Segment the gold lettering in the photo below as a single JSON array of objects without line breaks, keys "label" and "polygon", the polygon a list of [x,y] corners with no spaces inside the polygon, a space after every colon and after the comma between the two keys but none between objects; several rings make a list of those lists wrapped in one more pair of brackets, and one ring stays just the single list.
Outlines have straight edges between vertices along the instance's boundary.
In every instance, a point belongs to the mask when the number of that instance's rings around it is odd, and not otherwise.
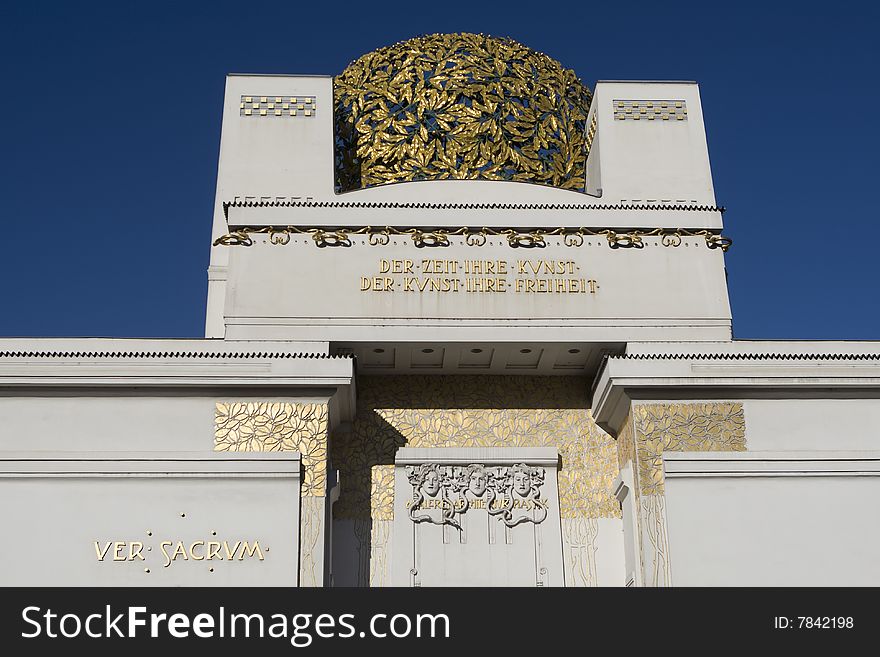
[{"label": "gold lettering", "polygon": [[249,556],[252,557],[256,554],[259,560],[263,562],[264,558],[261,550],[259,545],[259,541],[254,541],[252,548],[247,541],[243,541],[241,551],[239,554],[239,560],[243,559],[246,553],[249,553]]},{"label": "gold lettering", "polygon": [[141,560],[145,560],[144,556],[142,555],[143,543],[138,541],[132,541],[129,545],[129,561],[133,561],[135,558],[139,558]]},{"label": "gold lettering", "polygon": [[125,561],[126,557],[120,553],[125,547],[126,543],[117,541],[118,542],[114,542],[114,552],[113,561]]},{"label": "gold lettering", "polygon": [[233,549],[230,552],[228,541],[223,541],[223,545],[227,556],[227,560],[231,560],[234,558],[235,554],[239,548],[241,541],[237,541]]},{"label": "gold lettering", "polygon": [[185,547],[182,541],[178,541],[174,551],[171,557],[171,561],[176,560],[180,556],[182,556],[184,560],[188,560],[189,558]]},{"label": "gold lettering", "polygon": [[112,543],[108,541],[102,550],[98,541],[95,541],[94,544],[97,558],[99,561],[103,561]]},{"label": "gold lettering", "polygon": [[166,560],[163,566],[166,568],[170,566],[172,559],[167,553],[166,548],[172,545],[172,541],[162,541],[160,544],[160,548],[165,559]]},{"label": "gold lettering", "polygon": [[211,560],[215,558],[222,560],[224,560],[220,554],[221,543],[216,541],[208,541],[208,547],[207,560]]},{"label": "gold lettering", "polygon": [[[388,276],[360,276],[359,287],[361,291],[392,292],[399,290],[406,292],[421,292],[456,293],[461,291],[475,293],[504,293],[508,292],[549,294],[596,294],[599,286],[596,280],[570,277],[580,270],[575,260],[500,260],[392,259],[380,259],[379,268],[381,274],[404,274],[399,280]],[[512,280],[507,280],[506,275],[514,273],[523,276]],[[418,267],[424,276],[408,276]],[[458,273],[460,269],[465,276],[461,279],[450,276]],[[101,546],[97,545],[96,552],[100,557]]]},{"label": "gold lettering", "polygon": [[380,261],[380,269],[379,273],[385,274],[390,273],[398,274],[405,273],[412,273],[413,261],[408,259],[401,260],[396,259],[391,261],[383,260]]},{"label": "gold lettering", "polygon": [[195,560],[204,560],[204,554],[201,556],[197,556],[195,549],[198,545],[199,546],[205,547],[205,542],[201,540],[193,542],[190,546],[189,550],[191,557]]}]

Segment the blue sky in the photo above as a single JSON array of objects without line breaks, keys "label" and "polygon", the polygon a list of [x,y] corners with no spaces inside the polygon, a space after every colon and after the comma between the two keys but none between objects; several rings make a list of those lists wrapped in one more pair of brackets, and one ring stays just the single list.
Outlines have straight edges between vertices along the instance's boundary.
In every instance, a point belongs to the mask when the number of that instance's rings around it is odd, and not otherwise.
[{"label": "blue sky", "polygon": [[736,241],[727,258],[735,338],[880,339],[876,240],[880,94],[878,82],[880,9],[876,3],[743,2],[509,3],[380,3],[220,2],[5,3],[0,11],[0,66],[2,70],[0,174],[0,271],[6,292],[0,312],[0,336],[89,336],[194,337],[202,336],[211,221],[225,73],[232,72],[335,74],[364,52],[419,34],[464,31],[509,36],[564,63],[592,87],[597,79],[694,79],[700,83],[717,199],[727,208],[725,232]]}]

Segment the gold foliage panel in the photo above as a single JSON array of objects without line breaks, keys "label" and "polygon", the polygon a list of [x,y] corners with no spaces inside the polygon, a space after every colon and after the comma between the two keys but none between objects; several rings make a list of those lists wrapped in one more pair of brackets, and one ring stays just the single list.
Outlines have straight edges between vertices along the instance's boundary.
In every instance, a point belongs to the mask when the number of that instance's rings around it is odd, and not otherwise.
[{"label": "gold foliage panel", "polygon": [[623,423],[619,432],[617,440],[618,463],[622,470],[629,462],[633,460],[635,452],[633,438],[632,415],[628,414]]},{"label": "gold foliage panel", "polygon": [[358,378],[358,413],[349,431],[334,433],[330,458],[340,471],[341,494],[333,509],[335,518],[393,520],[393,462],[398,447],[557,447],[563,462],[559,474],[560,510],[562,517],[620,517],[619,505],[612,494],[612,481],[618,475],[617,452],[613,439],[596,426],[586,405],[588,381],[575,377],[479,376],[367,376]]},{"label": "gold foliage panel", "polygon": [[422,36],[365,54],[353,62],[334,81],[336,148],[336,187],[338,192],[403,181],[450,179],[479,179],[521,181],[583,191],[588,146],[586,121],[592,96],[574,73],[557,62],[510,39],[465,33]]},{"label": "gold foliage panel", "polygon": [[325,403],[304,404],[279,402],[223,402],[216,404],[215,417],[215,451],[245,452],[300,451],[304,472],[302,487],[302,496],[325,496],[328,428],[328,409]]},{"label": "gold foliage panel", "polygon": [[664,451],[746,451],[745,421],[742,403],[725,402],[721,403],[701,403],[647,404],[634,406],[637,439],[636,444],[640,493],[646,495],[664,493],[664,478],[662,466],[662,455]]}]

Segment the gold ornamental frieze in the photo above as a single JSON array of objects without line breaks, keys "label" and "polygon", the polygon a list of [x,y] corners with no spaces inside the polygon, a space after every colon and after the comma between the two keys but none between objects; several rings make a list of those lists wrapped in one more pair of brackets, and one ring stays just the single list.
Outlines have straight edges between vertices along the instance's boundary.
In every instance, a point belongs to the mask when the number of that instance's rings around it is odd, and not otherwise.
[{"label": "gold ornamental frieze", "polygon": [[416,248],[437,247],[449,247],[454,243],[474,247],[485,246],[491,238],[499,238],[510,247],[526,249],[547,247],[551,238],[558,244],[568,247],[581,247],[587,244],[586,238],[596,237],[612,249],[643,249],[646,245],[645,238],[657,238],[657,244],[666,247],[680,247],[684,237],[702,237],[709,249],[719,248],[725,253],[732,244],[732,239],[712,230],[702,229],[690,229],[638,228],[627,230],[604,228],[572,227],[542,228],[508,228],[470,227],[434,228],[378,226],[327,227],[286,225],[282,226],[243,226],[219,237],[213,242],[214,246],[252,246],[257,243],[252,237],[266,234],[269,244],[286,246],[294,235],[308,235],[317,247],[352,247],[354,237],[365,237],[368,246],[388,246],[394,237],[406,237]]}]

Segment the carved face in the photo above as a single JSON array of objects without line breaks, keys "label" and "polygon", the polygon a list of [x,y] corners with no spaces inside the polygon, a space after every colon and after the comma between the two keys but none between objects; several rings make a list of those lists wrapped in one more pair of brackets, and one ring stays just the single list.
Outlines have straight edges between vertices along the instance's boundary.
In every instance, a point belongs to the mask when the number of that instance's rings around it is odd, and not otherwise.
[{"label": "carved face", "polygon": [[484,471],[476,470],[470,474],[469,481],[469,490],[476,496],[482,496],[487,489],[488,483],[488,479],[487,475]]},{"label": "carved face", "polygon": [[513,490],[521,496],[526,496],[530,492],[531,484],[531,477],[527,472],[519,471],[515,471],[513,475]]},{"label": "carved face", "polygon": [[429,470],[424,477],[423,489],[429,496],[434,496],[440,491],[440,478],[438,473],[434,470]]}]

